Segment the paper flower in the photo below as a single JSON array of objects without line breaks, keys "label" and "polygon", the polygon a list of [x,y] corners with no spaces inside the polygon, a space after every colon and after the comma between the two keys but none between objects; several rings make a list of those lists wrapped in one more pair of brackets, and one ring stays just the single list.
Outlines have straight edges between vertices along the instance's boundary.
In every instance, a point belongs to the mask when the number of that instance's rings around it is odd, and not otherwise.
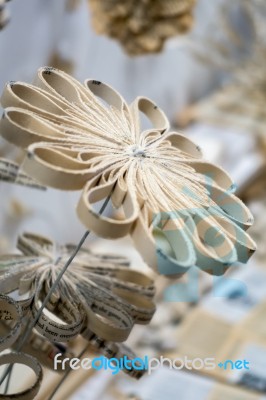
[{"label": "paper flower", "polygon": [[191,28],[193,20],[192,14],[195,3],[195,0],[140,0],[136,2],[133,0],[89,0],[89,4],[91,8],[94,28],[97,33],[103,34],[119,40],[127,52],[132,55],[138,55],[157,52],[161,51],[165,41],[169,38],[186,32]]},{"label": "paper flower", "polygon": [[[229,265],[238,261],[246,262],[255,249],[255,244],[245,231],[253,222],[252,215],[242,202],[232,193],[234,186],[229,176],[220,168],[203,160],[199,147],[182,134],[168,131],[169,123],[164,113],[150,99],[139,97],[129,107],[120,95],[104,83],[88,80],[84,86],[63,72],[49,68],[43,68],[39,71],[34,85],[13,82],[7,85],[2,96],[2,104],[5,110],[0,126],[1,135],[14,144],[27,149],[27,156],[23,165],[25,172],[46,185],[65,190],[84,189],[77,208],[79,217],[86,226],[100,236],[107,238],[121,238],[130,232],[138,249],[147,263],[159,273],[170,275],[182,274],[190,267],[195,265],[214,274],[222,274]],[[109,197],[120,215],[110,217],[99,215],[95,207],[96,203]],[[151,123],[148,129],[142,129],[140,116],[142,112]]]},{"label": "paper flower", "polygon": [[[23,311],[19,304],[15,300],[10,297],[5,295],[1,291],[0,298],[0,321],[6,323],[11,323],[10,328],[8,331],[3,332],[3,327],[1,326],[0,348],[0,352],[9,349],[17,340],[21,332],[22,324]],[[35,381],[27,388],[15,394],[0,395],[4,399],[10,399],[14,398],[31,400],[35,398],[39,390],[42,380],[43,375],[41,366],[37,359],[27,354],[19,352],[8,352],[0,355],[0,366],[17,363],[29,367],[35,373]]]},{"label": "paper flower", "polygon": [[[155,292],[152,280],[140,272],[129,268],[129,263],[126,258],[109,254],[97,255],[85,249],[81,249],[78,255],[63,276],[58,286],[50,297],[47,308],[53,316],[44,310],[41,315],[35,327],[40,334],[52,342],[65,342],[76,337],[80,333],[91,342],[94,348],[101,348],[105,355],[112,357],[118,353],[128,352],[120,343],[126,340],[135,324],[148,324],[156,310],[152,299]],[[19,293],[16,297],[17,303],[23,311],[24,316],[30,309],[34,318],[42,302],[61,270],[73,251],[73,246],[59,246],[48,239],[37,235],[29,234],[22,234],[18,240],[18,248],[22,251],[23,255],[0,256],[0,292],[6,294]]]}]

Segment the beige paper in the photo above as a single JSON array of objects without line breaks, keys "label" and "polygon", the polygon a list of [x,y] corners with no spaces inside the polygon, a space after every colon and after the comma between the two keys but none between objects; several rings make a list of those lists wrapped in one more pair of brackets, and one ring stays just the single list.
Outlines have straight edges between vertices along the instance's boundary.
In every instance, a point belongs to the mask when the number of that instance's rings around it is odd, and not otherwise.
[{"label": "beige paper", "polygon": [[182,322],[178,336],[178,344],[177,353],[183,356],[187,355],[187,356],[193,359],[199,357],[203,359],[208,357],[213,358],[217,357],[220,353],[221,349],[225,345],[232,330],[232,325],[218,317],[217,318],[200,308],[194,308]]},{"label": "beige paper", "polygon": [[260,394],[253,393],[250,391],[232,386],[229,386],[218,384],[217,385],[216,384],[206,400],[226,400],[224,399],[231,400],[263,400],[263,396],[262,398]]},{"label": "beige paper", "polygon": [[[34,398],[38,391],[42,380],[42,369],[36,358],[24,353],[11,352],[0,355],[0,366],[3,365],[13,364],[17,363],[25,365],[31,368],[34,372],[36,376],[35,383],[24,390],[24,391],[12,394],[0,394],[0,399],[7,400],[13,399],[24,400],[30,400]],[[7,349],[16,342],[21,332],[23,311],[19,304],[10,297],[0,294],[0,319],[6,321],[14,321],[14,324],[10,328],[9,332],[6,332],[5,335],[0,337],[0,351]]]},{"label": "beige paper", "polygon": [[[49,341],[42,336],[37,332],[33,330],[29,338],[22,348],[21,351],[35,358],[40,362],[42,366],[47,368],[53,370],[54,366],[54,358],[57,353],[63,352],[65,358],[73,358],[74,356],[73,352],[71,352],[70,347],[66,345],[54,343]],[[0,336],[6,336],[10,329],[10,323],[14,321],[3,321],[2,325],[0,327]],[[28,320],[22,320],[22,328],[20,334],[22,337],[28,325]],[[15,351],[17,346],[17,342],[14,342],[11,347]],[[60,371],[61,365],[60,363],[57,367],[57,370]]]},{"label": "beige paper", "polygon": [[195,0],[143,0],[136,2],[133,0],[88,0],[91,9],[93,26],[97,33],[103,34],[119,40],[126,52],[131,55],[139,55],[158,52],[162,50],[165,42],[168,38],[187,32],[191,28],[193,21],[193,9],[195,4]]},{"label": "beige paper", "polygon": [[[224,170],[202,159],[200,148],[184,135],[169,131],[169,123],[164,113],[150,99],[139,97],[129,106],[115,90],[101,82],[89,80],[83,85],[62,71],[47,67],[39,70],[34,85],[17,82],[7,84],[1,99],[5,112],[0,124],[0,134],[12,143],[28,151],[23,165],[24,171],[43,184],[65,190],[83,190],[77,209],[79,217],[88,229],[105,238],[119,238],[131,234],[139,251],[144,259],[156,272],[166,275],[179,276],[195,265],[212,274],[221,275],[235,261],[246,262],[256,249],[255,244],[245,231],[254,221],[249,210],[233,193],[235,187],[231,179]],[[107,198],[111,196],[113,206],[121,212],[119,218],[102,216],[96,211],[95,204]],[[141,112],[150,120],[151,128],[144,130],[140,118]]]},{"label": "beige paper", "polygon": [[[123,257],[108,254],[102,255],[96,255],[85,249],[81,249],[71,266],[64,274],[57,288],[51,296],[47,305],[50,315],[44,310],[39,318],[35,328],[44,337],[53,342],[67,342],[80,334],[90,342],[92,350],[100,351],[109,358],[116,356],[120,358],[126,355],[130,358],[135,358],[134,354],[121,343],[126,340],[135,324],[148,324],[155,311],[155,306],[152,300],[155,291],[152,280],[142,273],[129,268],[129,261]],[[49,239],[34,234],[22,234],[18,240],[18,247],[24,255],[13,255],[0,257],[0,292],[10,294],[18,290],[20,297],[16,300],[25,316],[30,309],[33,318],[35,317],[43,300],[52,286],[65,263],[73,252],[73,245],[63,246],[58,246]],[[133,376],[138,378],[144,371],[128,371]]]},{"label": "beige paper", "polygon": [[43,190],[47,189],[45,187],[41,185],[29,176],[23,172],[18,164],[10,160],[2,158],[0,158],[0,181],[5,181],[11,183],[15,183],[20,185]]}]

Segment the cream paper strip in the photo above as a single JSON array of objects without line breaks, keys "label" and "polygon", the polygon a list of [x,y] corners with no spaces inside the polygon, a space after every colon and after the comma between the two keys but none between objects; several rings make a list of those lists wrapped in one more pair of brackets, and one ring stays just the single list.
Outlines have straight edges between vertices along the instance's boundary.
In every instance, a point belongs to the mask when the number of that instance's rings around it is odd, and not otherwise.
[{"label": "cream paper strip", "polygon": [[47,189],[43,186],[39,184],[33,179],[21,170],[19,165],[16,163],[12,161],[6,159],[0,158],[0,181],[5,181],[11,183],[15,183],[20,185],[38,189],[44,190]]},{"label": "cream paper strip", "polygon": [[[29,339],[23,347],[21,351],[35,358],[45,367],[52,370],[54,369],[54,358],[58,353],[62,353],[65,358],[71,358],[75,357],[74,353],[64,344],[52,343],[37,332],[33,330]],[[0,328],[0,336],[6,336],[7,332],[10,331],[10,323],[14,321],[6,321],[6,319]],[[24,334],[26,328],[28,320],[22,320],[22,327],[20,337]],[[16,350],[17,342],[14,342],[11,347],[14,351]],[[60,372],[61,363],[57,368]]]},{"label": "cream paper strip", "polygon": [[[158,106],[147,98],[139,97],[129,107],[119,94],[109,86],[99,81],[87,80],[84,86],[66,73],[50,67],[40,68],[33,85],[17,82],[7,84],[1,99],[5,112],[0,124],[0,133],[5,139],[27,151],[23,166],[24,171],[42,184],[64,190],[83,190],[77,209],[78,216],[88,229],[105,238],[119,238],[131,233],[137,248],[148,265],[159,273],[175,277],[181,275],[194,265],[212,274],[221,275],[232,264],[238,261],[246,262],[256,249],[255,243],[245,231],[253,224],[253,218],[249,210],[234,194],[235,186],[226,172],[219,167],[202,159],[200,148],[184,135],[169,131],[169,123],[166,116]],[[119,214],[119,218],[102,216],[95,208],[95,204],[111,195],[113,205]],[[152,126],[145,130],[141,123],[141,113],[146,116]]]},{"label": "cream paper strip", "polygon": [[[24,391],[13,394],[0,394],[0,399],[9,400],[9,399],[28,400],[34,399],[39,389],[42,379],[42,369],[37,359],[29,355],[22,353],[11,352],[9,353],[0,355],[0,365],[19,363],[28,366],[34,371],[36,378],[34,384]],[[15,300],[8,296],[1,294],[0,297],[0,319],[6,321],[15,321],[15,325],[9,329],[11,330],[0,338],[0,351],[7,349],[13,345],[17,340],[21,332],[22,320],[23,313],[21,308]]]},{"label": "cream paper strip", "polygon": [[[120,354],[131,356],[128,350],[120,343],[126,340],[135,324],[148,324],[155,311],[155,306],[152,300],[155,292],[152,280],[140,272],[129,269],[129,261],[123,257],[112,255],[96,255],[82,248],[70,267],[63,276],[58,287],[52,295],[48,303],[47,308],[50,312],[43,311],[35,327],[40,334],[52,342],[67,342],[81,333],[91,344],[92,348],[110,357]],[[30,309],[33,319],[36,315],[41,304],[72,251],[73,245],[63,246],[58,246],[49,239],[33,234],[23,234],[18,239],[18,248],[22,251],[23,255],[0,256],[0,292],[11,294],[18,291],[19,297],[16,301],[25,316]],[[139,378],[138,371],[131,370],[131,375]]]},{"label": "cream paper strip", "polygon": [[24,353],[10,353],[4,354],[0,357],[0,365],[11,364],[19,363],[29,367],[33,370],[36,376],[35,383],[27,389],[21,392],[12,394],[0,394],[0,399],[7,400],[15,399],[20,400],[30,400],[35,398],[39,390],[42,379],[42,369],[40,365],[36,359]]}]

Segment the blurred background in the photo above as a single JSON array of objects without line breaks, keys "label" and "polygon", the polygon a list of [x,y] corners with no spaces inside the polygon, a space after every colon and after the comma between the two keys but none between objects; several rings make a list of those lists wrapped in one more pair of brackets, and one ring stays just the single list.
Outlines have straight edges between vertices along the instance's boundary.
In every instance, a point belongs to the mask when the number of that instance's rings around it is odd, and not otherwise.
[{"label": "blurred background", "polygon": [[[10,79],[31,82],[40,66],[49,65],[67,71],[81,81],[90,78],[103,81],[115,87],[129,103],[140,95],[149,97],[161,107],[169,118],[173,129],[184,132],[203,148],[205,158],[225,168],[235,180],[238,194],[252,210],[256,221],[250,232],[259,247],[247,265],[235,265],[223,279],[200,274],[196,285],[189,275],[171,285],[163,278],[157,279],[157,312],[149,327],[136,329],[130,339],[131,345],[138,354],[152,357],[183,358],[214,358],[218,360],[248,360],[251,366],[250,370],[226,370],[200,371],[183,369],[175,372],[165,366],[137,382],[121,373],[114,377],[109,370],[92,374],[72,373],[54,399],[118,400],[127,399],[243,400],[266,399],[266,191],[266,0],[188,0],[180,18],[177,10],[148,18],[139,11],[145,1],[115,0],[13,0],[7,3],[0,1],[0,91]],[[14,249],[18,233],[28,231],[50,236],[61,243],[78,241],[84,230],[76,216],[75,207],[80,194],[49,189],[43,192],[0,182],[0,252],[5,253]],[[128,239],[113,242],[101,240],[92,235],[88,244],[97,251],[112,251],[129,256],[133,266],[148,270]],[[119,27],[110,7],[111,3],[133,4],[127,11],[129,15]],[[45,372],[45,384],[36,399],[47,399],[49,391],[60,378],[48,368]],[[1,139],[0,144],[0,156],[20,161],[22,155]],[[149,37],[139,37],[139,25],[143,18],[150,27]],[[150,8],[164,0],[146,1]],[[159,43],[154,39],[162,35],[169,38]],[[121,33],[126,31],[129,25],[133,27],[125,38]],[[129,18],[134,12],[134,22]]]}]

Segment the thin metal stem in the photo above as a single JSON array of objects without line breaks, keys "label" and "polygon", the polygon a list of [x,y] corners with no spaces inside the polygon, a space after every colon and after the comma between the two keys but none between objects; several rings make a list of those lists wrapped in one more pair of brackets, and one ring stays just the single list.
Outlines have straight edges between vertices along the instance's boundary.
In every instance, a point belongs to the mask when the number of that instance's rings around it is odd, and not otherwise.
[{"label": "thin metal stem", "polygon": [[[87,230],[82,237],[80,241],[70,257],[65,264],[63,268],[60,272],[54,283],[51,287],[35,317],[26,330],[24,336],[20,341],[18,346],[16,349],[17,352],[21,351],[23,346],[26,342],[30,335],[33,329],[41,315],[43,310],[46,306],[53,292],[57,287],[65,272],[76,256],[90,233],[91,232]],[[110,200],[114,187],[111,192],[104,202],[99,212],[100,216],[103,213]],[[13,365],[9,365],[6,369],[0,381],[0,387],[4,381],[11,370]]]},{"label": "thin metal stem", "polygon": [[14,365],[11,365],[10,369],[8,373],[6,384],[4,391],[4,394],[7,394],[9,388],[10,380],[11,378]]},{"label": "thin metal stem", "polygon": [[[7,394],[8,392],[11,378],[14,366],[14,364],[13,364],[9,366],[8,369],[8,373],[5,387],[4,392],[4,394]],[[27,319],[27,323],[29,320],[30,319]]]}]

